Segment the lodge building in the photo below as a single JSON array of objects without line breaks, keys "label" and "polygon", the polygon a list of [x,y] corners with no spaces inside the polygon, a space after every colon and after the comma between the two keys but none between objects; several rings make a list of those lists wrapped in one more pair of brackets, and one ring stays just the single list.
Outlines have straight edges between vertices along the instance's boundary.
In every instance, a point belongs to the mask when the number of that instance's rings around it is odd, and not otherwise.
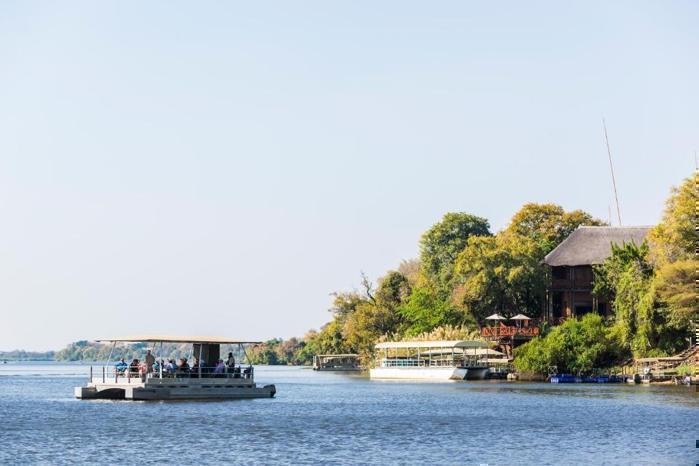
[{"label": "lodge building", "polygon": [[550,322],[558,323],[570,317],[576,317],[591,312],[607,315],[612,312],[610,304],[603,299],[593,296],[593,265],[602,264],[612,253],[612,244],[620,246],[626,243],[642,244],[652,227],[626,227],[580,226],[545,257],[543,262],[551,268],[550,279],[547,300],[547,318]]}]

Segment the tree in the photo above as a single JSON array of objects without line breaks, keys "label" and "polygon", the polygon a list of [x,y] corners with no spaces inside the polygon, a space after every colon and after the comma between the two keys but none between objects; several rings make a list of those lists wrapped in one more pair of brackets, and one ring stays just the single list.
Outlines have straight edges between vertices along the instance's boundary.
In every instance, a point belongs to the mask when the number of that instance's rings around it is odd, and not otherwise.
[{"label": "tree", "polygon": [[693,328],[692,322],[699,322],[699,295],[697,291],[696,279],[699,268],[699,261],[691,259],[686,259],[662,265],[657,271],[653,282],[660,313],[664,320],[665,325],[661,330],[658,344],[659,348],[672,355],[685,347],[687,337],[691,335]]},{"label": "tree", "polygon": [[344,321],[335,317],[328,323],[321,328],[321,329],[308,344],[313,346],[311,347],[315,349],[317,354],[345,353],[352,352],[352,350],[344,339],[343,332]]},{"label": "tree", "polygon": [[546,285],[546,273],[540,262],[543,254],[538,244],[533,239],[505,232],[493,237],[473,237],[469,239],[468,247],[460,254],[456,264],[456,275],[458,284],[454,290],[454,301],[481,323],[487,315],[496,311],[503,312],[538,314],[543,310]]},{"label": "tree", "polygon": [[633,350],[636,356],[646,356],[657,342],[659,328],[662,324],[656,311],[652,282],[653,270],[648,260],[649,249],[647,243],[637,245],[632,242],[621,245],[612,245],[612,255],[601,265],[593,267],[593,294],[611,300],[615,315],[615,324],[618,329],[622,343]]},{"label": "tree", "polygon": [[373,287],[365,286],[366,294],[372,298],[358,305],[352,314],[348,315],[343,328],[343,333],[348,345],[361,355],[366,356],[372,353],[374,344],[379,337],[386,335],[392,335],[398,332],[404,319],[396,309],[408,300],[411,292],[411,287],[406,277],[397,271],[391,271],[380,279],[378,289],[374,292]]},{"label": "tree", "polygon": [[450,302],[442,299],[436,289],[428,285],[414,288],[408,301],[399,308],[398,313],[404,318],[406,327],[405,334],[409,336],[413,336],[424,332],[428,332],[438,326],[445,325],[451,325],[460,326],[469,322],[464,314],[456,309]]},{"label": "tree", "polygon": [[343,330],[343,334],[348,345],[353,351],[365,356],[373,352],[375,342],[383,335],[392,335],[397,329],[402,319],[400,315],[391,308],[368,303],[364,303],[358,307],[356,311],[346,320]]},{"label": "tree", "polygon": [[596,369],[603,369],[620,363],[628,356],[628,352],[620,341],[614,329],[607,326],[602,317],[596,314],[588,314],[579,319],[569,319],[561,325],[554,328],[545,336],[535,338],[515,350],[515,359],[514,364],[518,371],[528,373],[547,374],[554,366],[559,373],[571,373],[581,375],[590,374]]},{"label": "tree", "polygon": [[509,225],[507,231],[516,235],[530,238],[538,244],[545,255],[571,234],[575,229],[582,225],[592,226],[599,225],[605,225],[605,223],[593,217],[589,214],[581,210],[566,212],[561,206],[554,204],[545,204],[527,203],[513,216]]},{"label": "tree", "polygon": [[439,291],[443,291],[448,288],[452,278],[454,263],[456,259],[466,246],[469,238],[473,236],[490,236],[489,224],[486,219],[465,213],[447,213],[441,221],[431,227],[428,231],[424,233],[420,241],[420,258],[423,273],[437,286]]},{"label": "tree", "polygon": [[355,310],[357,306],[367,299],[356,292],[338,292],[331,295],[334,296],[333,304],[330,310],[334,315],[335,318],[342,319]]},{"label": "tree", "polygon": [[661,264],[686,259],[696,258],[697,244],[697,225],[699,225],[697,215],[697,206],[699,206],[699,195],[696,188],[699,183],[699,172],[692,177],[687,178],[679,188],[673,188],[671,196],[666,202],[666,206],[661,223],[652,230],[649,237],[654,262]]},{"label": "tree", "polygon": [[402,274],[408,281],[411,286],[417,285],[420,276],[421,266],[421,262],[417,259],[410,259],[408,260],[402,260],[398,267],[398,272]]},{"label": "tree", "polygon": [[692,321],[699,321],[699,297],[695,282],[699,268],[697,235],[699,196],[697,189],[699,182],[699,173],[695,173],[692,177],[687,177],[679,188],[674,188],[666,204],[661,223],[651,230],[649,237],[651,262],[655,265],[655,274],[653,282],[660,314],[665,322],[659,338],[658,347],[667,352],[673,353],[683,348],[692,330]]},{"label": "tree", "polygon": [[406,276],[397,271],[389,271],[383,278],[379,280],[379,287],[375,294],[375,301],[377,305],[386,307],[393,310],[407,300],[411,293],[411,286]]}]

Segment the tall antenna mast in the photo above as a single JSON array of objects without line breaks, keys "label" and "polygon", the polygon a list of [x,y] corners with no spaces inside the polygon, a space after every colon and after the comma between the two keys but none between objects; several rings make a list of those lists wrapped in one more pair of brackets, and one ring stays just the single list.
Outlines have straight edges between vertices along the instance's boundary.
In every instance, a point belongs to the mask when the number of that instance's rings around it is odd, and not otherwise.
[{"label": "tall antenna mast", "polygon": [[603,125],[604,133],[610,167],[611,174],[616,204],[617,215],[619,226],[623,225],[622,224],[621,219],[619,202],[618,197],[616,184],[613,165],[612,160],[611,152],[609,143],[605,118],[602,119]]}]

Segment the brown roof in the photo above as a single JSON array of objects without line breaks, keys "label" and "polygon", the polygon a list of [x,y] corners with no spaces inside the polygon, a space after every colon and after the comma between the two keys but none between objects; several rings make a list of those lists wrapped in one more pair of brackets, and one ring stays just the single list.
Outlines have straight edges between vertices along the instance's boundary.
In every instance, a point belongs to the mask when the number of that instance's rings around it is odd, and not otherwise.
[{"label": "brown roof", "polygon": [[633,242],[637,245],[642,244],[651,228],[647,226],[636,227],[580,226],[544,258],[544,263],[550,266],[571,266],[601,264],[611,255],[611,244],[620,245]]}]

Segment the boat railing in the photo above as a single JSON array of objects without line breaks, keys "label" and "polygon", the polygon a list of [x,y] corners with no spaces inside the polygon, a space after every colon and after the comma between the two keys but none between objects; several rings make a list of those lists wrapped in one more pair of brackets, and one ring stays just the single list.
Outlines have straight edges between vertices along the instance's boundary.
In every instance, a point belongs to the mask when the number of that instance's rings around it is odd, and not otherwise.
[{"label": "boat railing", "polygon": [[479,358],[466,358],[466,360],[457,360],[453,361],[449,359],[435,359],[431,360],[427,359],[414,359],[388,358],[380,360],[380,367],[422,367],[426,368],[431,367],[461,367],[486,366],[485,361],[483,361]]},{"label": "boat railing", "polygon": [[99,366],[90,366],[89,379],[91,383],[116,383],[120,384],[141,383],[151,379],[227,379],[250,380],[254,379],[254,366],[237,366],[232,369],[227,368],[222,372],[215,372],[215,367],[201,367],[201,374],[198,368],[186,370],[169,371],[164,369],[162,371],[156,366],[150,371],[142,367],[136,368],[129,367],[121,368],[114,365],[103,365]]}]

